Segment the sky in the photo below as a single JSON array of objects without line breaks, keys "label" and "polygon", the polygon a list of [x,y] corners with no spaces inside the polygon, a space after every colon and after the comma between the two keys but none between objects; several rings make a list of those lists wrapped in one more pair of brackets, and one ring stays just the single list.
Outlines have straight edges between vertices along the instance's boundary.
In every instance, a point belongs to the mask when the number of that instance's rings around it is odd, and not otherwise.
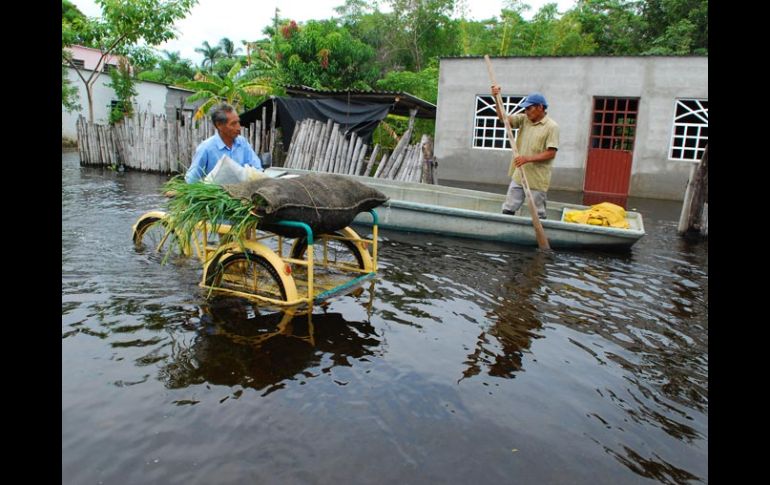
[{"label": "sky", "polygon": [[[301,22],[312,19],[320,20],[338,16],[333,7],[344,5],[344,0],[294,0],[289,2],[272,0],[199,0],[185,19],[178,21],[174,26],[178,33],[177,38],[160,45],[157,50],[179,51],[182,57],[190,59],[198,66],[202,60],[202,56],[193,50],[206,41],[215,46],[221,38],[227,37],[244,51],[241,40],[251,41],[263,38],[262,29],[271,23],[277,5],[279,9],[279,16]],[[478,20],[498,16],[505,2],[501,0],[467,0],[469,18]],[[71,0],[86,16],[93,17],[100,16],[101,10],[93,0]],[[532,8],[523,14],[528,19],[549,0],[522,0]],[[563,12],[574,6],[576,0],[550,0],[558,4],[558,12]],[[381,2],[380,11],[387,11],[383,7]]]}]

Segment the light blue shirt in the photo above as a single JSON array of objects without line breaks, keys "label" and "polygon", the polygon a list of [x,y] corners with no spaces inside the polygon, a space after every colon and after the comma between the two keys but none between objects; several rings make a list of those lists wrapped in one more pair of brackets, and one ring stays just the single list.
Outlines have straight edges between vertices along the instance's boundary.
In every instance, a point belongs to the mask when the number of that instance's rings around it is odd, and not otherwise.
[{"label": "light blue shirt", "polygon": [[200,143],[195,152],[190,167],[185,176],[186,183],[194,183],[207,175],[215,166],[217,162],[224,154],[242,166],[250,165],[257,169],[261,170],[262,166],[261,161],[244,137],[240,135],[235,139],[231,148],[227,147],[217,132],[214,135]]}]

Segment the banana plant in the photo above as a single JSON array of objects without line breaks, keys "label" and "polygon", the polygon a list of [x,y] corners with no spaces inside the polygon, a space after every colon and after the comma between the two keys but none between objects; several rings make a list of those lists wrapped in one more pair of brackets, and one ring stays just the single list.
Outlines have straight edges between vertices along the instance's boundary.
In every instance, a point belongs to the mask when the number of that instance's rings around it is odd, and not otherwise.
[{"label": "banana plant", "polygon": [[223,102],[233,105],[237,112],[242,112],[244,108],[255,104],[258,97],[272,94],[274,89],[271,85],[269,78],[262,77],[258,78],[250,78],[239,75],[242,69],[240,62],[236,62],[224,78],[212,73],[197,73],[194,80],[183,83],[183,87],[197,91],[186,100],[190,102],[205,100],[195,113],[195,118],[200,119],[205,116],[209,109],[218,103]]}]

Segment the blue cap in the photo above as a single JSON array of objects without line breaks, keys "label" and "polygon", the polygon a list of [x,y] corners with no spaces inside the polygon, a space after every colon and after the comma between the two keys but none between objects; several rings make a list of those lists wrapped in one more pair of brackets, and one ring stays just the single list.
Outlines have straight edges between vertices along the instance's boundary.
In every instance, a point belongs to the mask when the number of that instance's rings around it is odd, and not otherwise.
[{"label": "blue cap", "polygon": [[544,96],[540,93],[535,92],[530,94],[520,103],[520,107],[525,108],[536,104],[543,105],[544,108],[547,108],[548,106],[547,102]]}]

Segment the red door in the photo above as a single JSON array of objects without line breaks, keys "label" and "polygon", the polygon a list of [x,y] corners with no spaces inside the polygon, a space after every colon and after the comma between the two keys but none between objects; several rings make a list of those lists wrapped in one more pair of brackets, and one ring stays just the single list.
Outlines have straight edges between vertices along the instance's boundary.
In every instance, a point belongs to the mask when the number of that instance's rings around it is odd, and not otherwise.
[{"label": "red door", "polygon": [[638,98],[594,98],[594,105],[590,139],[583,190],[583,204],[590,205],[602,202],[611,202],[626,207],[629,190],[633,150],[638,109]]}]

